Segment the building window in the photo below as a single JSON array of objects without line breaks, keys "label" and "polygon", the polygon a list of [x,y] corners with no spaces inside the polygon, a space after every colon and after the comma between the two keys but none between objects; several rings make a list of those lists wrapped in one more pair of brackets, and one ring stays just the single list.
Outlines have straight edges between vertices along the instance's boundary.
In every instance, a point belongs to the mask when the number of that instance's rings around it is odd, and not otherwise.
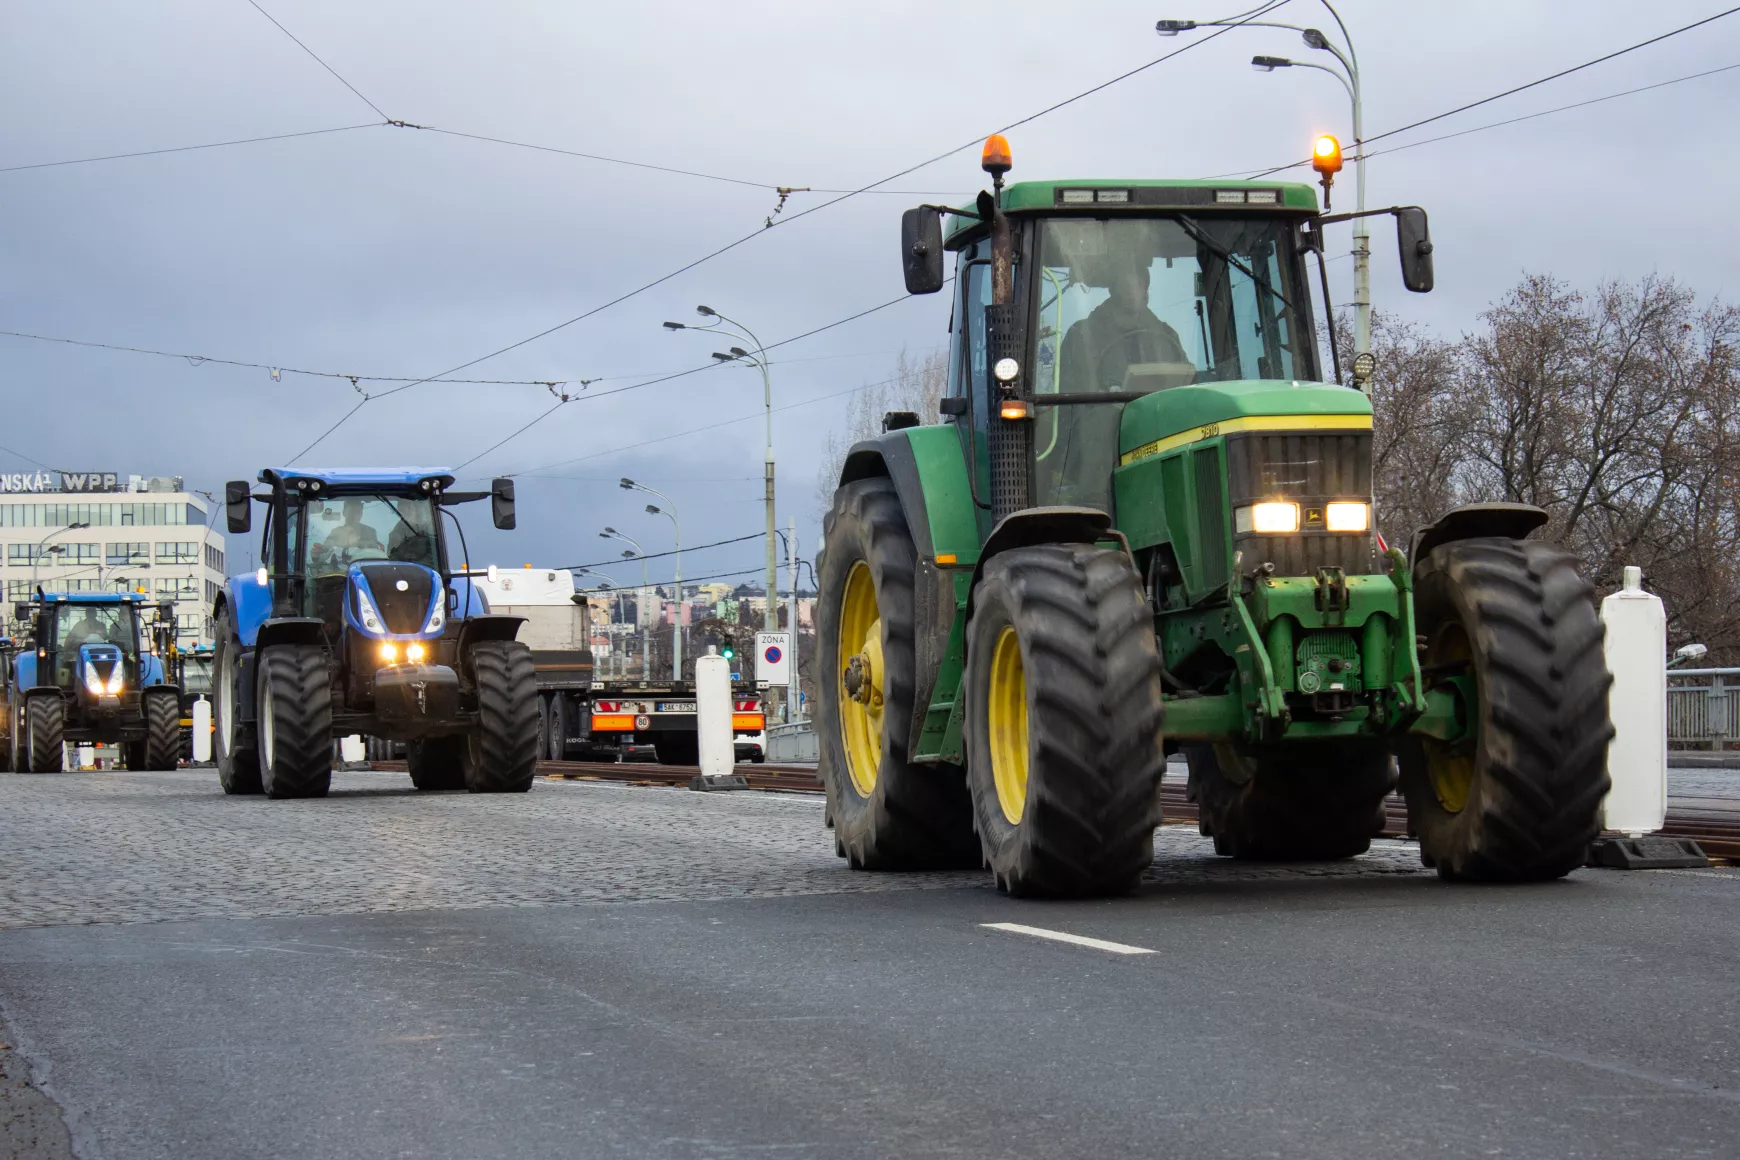
[{"label": "building window", "polygon": [[199,613],[192,614],[181,614],[176,617],[177,629],[177,637],[182,639],[197,638],[201,632],[203,618]]},{"label": "building window", "polygon": [[218,584],[208,579],[204,582],[205,594],[205,600],[209,603],[215,602],[219,589]]},{"label": "building window", "polygon": [[193,577],[183,577],[181,578],[158,578],[155,583],[155,590],[158,597],[182,600],[197,599],[200,593],[200,581]]},{"label": "building window", "polygon": [[205,547],[205,562],[207,567],[219,572],[224,572],[224,551],[209,543]]},{"label": "building window", "polygon": [[6,584],[7,598],[8,604],[29,599],[34,595],[31,580],[8,580]]},{"label": "building window", "polygon": [[110,566],[124,565],[139,566],[150,566],[150,542],[123,542],[107,544],[106,563]]},{"label": "building window", "polygon": [[194,564],[198,562],[198,552],[199,544],[195,542],[158,542],[156,546],[156,560],[158,564]]},{"label": "building window", "polygon": [[[101,545],[93,543],[76,543],[70,544],[58,545],[62,550],[58,555],[58,563],[65,564],[94,565],[99,562]],[[51,552],[56,545],[50,545]]]},{"label": "building window", "polygon": [[40,560],[38,545],[13,543],[7,545],[7,556],[9,565],[14,567],[31,566]]}]

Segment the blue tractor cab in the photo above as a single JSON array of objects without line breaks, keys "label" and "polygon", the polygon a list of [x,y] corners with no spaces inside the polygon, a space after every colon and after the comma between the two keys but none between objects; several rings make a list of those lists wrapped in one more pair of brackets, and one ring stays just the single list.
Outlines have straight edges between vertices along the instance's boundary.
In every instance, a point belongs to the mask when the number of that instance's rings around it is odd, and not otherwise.
[{"label": "blue tractor cab", "polygon": [[316,470],[272,467],[259,473],[260,490],[243,480],[225,485],[229,532],[248,533],[255,503],[267,507],[258,572],[230,578],[215,602],[214,700],[215,752],[224,791],[286,797],[323,795],[331,784],[332,738],[357,733],[406,743],[413,784],[422,789],[466,788],[474,792],[525,791],[532,781],[536,757],[538,703],[530,651],[515,639],[522,618],[491,615],[449,551],[448,526],[457,534],[464,562],[464,534],[451,507],[488,498],[496,528],[515,526],[513,480],[495,479],[489,491],[455,491],[453,473],[441,468]]},{"label": "blue tractor cab", "polygon": [[151,604],[143,593],[44,593],[40,586],[32,599],[15,605],[15,618],[30,625],[29,639],[9,655],[4,689],[5,757],[10,770],[48,772],[63,769],[65,743],[119,744],[128,769],[174,769],[179,755],[179,705],[177,689],[166,682],[159,641],[173,638],[173,603]]}]

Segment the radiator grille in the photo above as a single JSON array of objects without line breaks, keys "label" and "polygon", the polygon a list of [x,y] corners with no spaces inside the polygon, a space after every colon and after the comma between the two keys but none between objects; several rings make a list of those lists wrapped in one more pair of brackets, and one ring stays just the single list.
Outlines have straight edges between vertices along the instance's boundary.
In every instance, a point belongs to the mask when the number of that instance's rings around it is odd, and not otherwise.
[{"label": "radiator grille", "polygon": [[[421,632],[428,618],[433,590],[433,572],[416,564],[370,563],[359,566],[376,608],[382,617],[387,631],[396,634],[412,634]],[[403,591],[398,587],[402,581],[406,585]]]},{"label": "radiator grille", "polygon": [[[1306,506],[1334,499],[1372,499],[1371,436],[1369,432],[1337,432],[1333,433],[1288,433],[1232,435],[1226,439],[1228,491],[1234,506],[1265,499],[1291,498]],[[1246,569],[1271,562],[1280,575],[1307,576],[1326,566],[1339,567],[1349,576],[1382,572],[1371,533],[1357,534],[1304,531],[1294,535],[1240,535],[1234,539]]]}]

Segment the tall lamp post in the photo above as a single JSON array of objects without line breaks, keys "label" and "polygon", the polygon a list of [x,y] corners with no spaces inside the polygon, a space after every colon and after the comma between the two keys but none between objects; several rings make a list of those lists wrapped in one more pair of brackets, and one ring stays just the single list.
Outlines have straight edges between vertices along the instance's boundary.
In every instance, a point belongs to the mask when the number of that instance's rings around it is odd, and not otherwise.
[{"label": "tall lamp post", "polygon": [[[611,578],[589,567],[576,567],[569,570],[572,572],[594,576],[599,590],[613,595],[606,595],[607,601],[615,598],[620,614],[620,594]],[[586,604],[586,626],[589,640],[592,628],[591,617],[591,604],[589,595]],[[614,640],[611,640],[611,657],[616,663],[611,668],[619,669],[620,665]]]},{"label": "tall lamp post", "polygon": [[[1330,66],[1274,56],[1253,56],[1251,64],[1256,71],[1271,72],[1278,68],[1305,67],[1327,72],[1340,81],[1351,99],[1356,172],[1356,212],[1365,211],[1365,158],[1363,146],[1363,114],[1360,76],[1354,44],[1345,25],[1329,0],[1318,0],[1331,15],[1339,29],[1345,50],[1330,40],[1320,29],[1276,22],[1227,20],[1219,21],[1159,20],[1155,29],[1161,36],[1172,36],[1201,27],[1238,26],[1283,28],[1301,33],[1304,43],[1310,48],[1330,53],[1342,65],[1340,70]],[[1370,354],[1371,310],[1369,266],[1370,252],[1368,228],[1364,217],[1353,219],[1355,355]],[[1356,375],[1355,384],[1365,391],[1366,381]],[[1369,360],[1361,360],[1355,366],[1369,366]]]},{"label": "tall lamp post", "polygon": [[664,515],[673,521],[675,542],[675,583],[678,607],[673,628],[673,681],[680,681],[682,670],[682,635],[684,612],[684,605],[681,570],[681,550],[680,521],[668,496],[657,490],[623,476],[620,481],[620,487],[625,490],[638,490],[658,497],[664,501],[665,507],[651,504],[646,505],[647,514]]},{"label": "tall lamp post", "polygon": [[[37,585],[40,562],[47,541],[58,535],[68,532],[87,529],[91,526],[88,522],[75,522],[49,532],[39,541],[32,555],[31,587],[33,591]],[[52,551],[64,551],[62,547],[57,545]]]},{"label": "tall lamp post", "polygon": [[[620,540],[631,545],[634,551],[625,551],[621,554],[627,559],[640,558],[643,566],[643,580],[637,612],[637,623],[640,615],[640,609],[644,609],[649,592],[647,566],[643,550],[638,542],[610,527],[606,527],[599,535],[603,538]],[[650,635],[650,625],[642,631],[642,682],[650,681]]]},{"label": "tall lamp post", "polygon": [[778,629],[776,556],[774,542],[776,531],[775,500],[775,472],[770,379],[763,345],[747,327],[705,305],[700,305],[695,308],[699,315],[714,320],[705,326],[665,321],[664,327],[673,331],[690,330],[736,333],[748,340],[754,347],[754,355],[739,347],[730,347],[728,353],[715,352],[712,357],[723,362],[737,362],[756,367],[760,371],[764,386],[764,406],[766,414],[766,434],[764,459],[766,536],[766,600],[765,631],[774,632]]}]

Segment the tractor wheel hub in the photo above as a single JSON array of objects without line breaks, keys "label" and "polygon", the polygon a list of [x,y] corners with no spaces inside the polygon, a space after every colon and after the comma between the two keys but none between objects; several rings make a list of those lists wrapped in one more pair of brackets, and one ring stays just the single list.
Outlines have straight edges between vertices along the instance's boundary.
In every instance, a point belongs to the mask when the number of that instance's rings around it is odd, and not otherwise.
[{"label": "tractor wheel hub", "polygon": [[875,688],[875,677],[872,659],[867,653],[860,653],[850,658],[843,675],[843,685],[848,696],[857,703],[867,705],[871,703]]}]

